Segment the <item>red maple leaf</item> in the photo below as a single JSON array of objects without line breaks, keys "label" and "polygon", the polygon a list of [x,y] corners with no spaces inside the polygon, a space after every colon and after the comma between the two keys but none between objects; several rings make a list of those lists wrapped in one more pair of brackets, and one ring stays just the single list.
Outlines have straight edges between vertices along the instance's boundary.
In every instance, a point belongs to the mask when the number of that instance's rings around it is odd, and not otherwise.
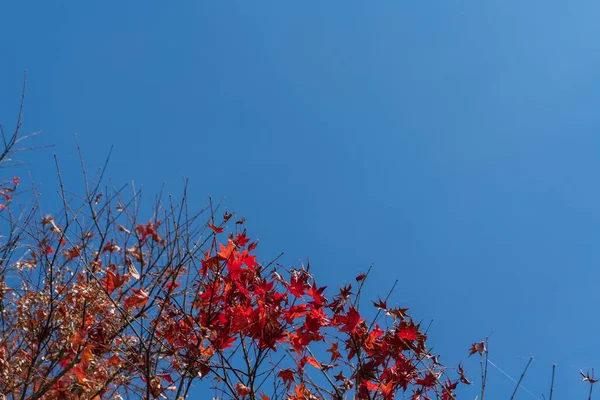
[{"label": "red maple leaf", "polygon": [[424,387],[431,387],[435,386],[437,382],[438,376],[435,375],[431,373],[430,373],[425,376],[425,377],[417,379],[415,382],[416,385],[420,385]]},{"label": "red maple leaf", "polygon": [[411,341],[417,340],[418,330],[415,325],[411,325],[409,326],[401,327],[397,335],[399,337],[398,338]]},{"label": "red maple leaf", "polygon": [[237,280],[244,270],[243,267],[242,269],[243,264],[242,260],[238,257],[234,255],[228,259],[227,264],[228,269],[230,278],[233,280]]},{"label": "red maple leaf", "polygon": [[278,377],[282,379],[285,385],[289,388],[292,382],[294,382],[294,376],[295,374],[293,370],[289,369],[283,369],[278,373]]},{"label": "red maple leaf", "polygon": [[350,334],[354,334],[358,325],[365,320],[360,317],[360,313],[352,305],[346,315],[339,316],[339,320],[344,326],[339,330]]},{"label": "red maple leaf", "polygon": [[143,288],[138,290],[134,288],[131,290],[135,293],[124,300],[124,305],[126,310],[130,310],[135,308],[139,308],[144,306],[148,303],[149,293],[145,290]]},{"label": "red maple leaf", "polygon": [[380,299],[379,298],[378,302],[374,302],[373,300],[373,305],[377,308],[381,310],[387,310],[387,302]]},{"label": "red maple leaf", "polygon": [[314,299],[312,303],[317,306],[322,306],[326,300],[325,296],[322,294],[326,288],[326,285],[325,287],[317,288],[315,283],[312,287],[307,290],[306,294]]},{"label": "red maple leaf", "polygon": [[341,354],[340,354],[338,346],[339,346],[337,342],[332,342],[330,348],[325,351],[331,353],[331,362],[333,362],[338,359],[341,358]]},{"label": "red maple leaf", "polygon": [[471,383],[467,378],[464,370],[461,364],[459,363],[457,367],[457,373],[459,374],[461,382],[467,385],[471,385]]},{"label": "red maple leaf", "polygon": [[341,371],[336,375],[334,375],[334,379],[337,381],[345,381],[346,379],[346,378]]},{"label": "red maple leaf", "polygon": [[108,293],[111,294],[118,288],[124,284],[127,280],[127,276],[121,276],[118,272],[114,273],[107,269],[105,278],[101,279],[101,282]]},{"label": "red maple leaf", "polygon": [[254,255],[249,255],[248,251],[245,249],[240,256],[240,261],[244,263],[249,269],[254,269],[258,264],[256,261],[256,256]]},{"label": "red maple leaf", "polygon": [[300,298],[305,294],[306,290],[310,287],[307,282],[307,274],[295,274],[291,278],[289,286],[288,284],[288,289],[295,297]]},{"label": "red maple leaf", "polygon": [[246,233],[245,231],[242,233],[238,234],[234,241],[235,244],[240,247],[244,247],[249,241],[250,240],[246,237]]},{"label": "red maple leaf", "polygon": [[341,300],[346,301],[349,299],[352,294],[351,288],[352,290],[352,285],[346,285],[340,289],[338,296]]},{"label": "red maple leaf", "polygon": [[216,234],[221,233],[225,230],[223,228],[215,226],[214,224],[209,222],[207,225],[210,229],[212,229]]},{"label": "red maple leaf", "polygon": [[284,312],[284,317],[287,323],[292,323],[294,319],[299,318],[306,314],[308,307],[306,304],[299,304],[301,305],[292,306]]},{"label": "red maple leaf", "polygon": [[160,225],[160,221],[156,222],[157,223],[149,222],[145,225],[138,225],[135,229],[140,236],[140,241],[144,243],[149,236],[156,242],[161,242],[162,238],[158,234],[156,230]]}]

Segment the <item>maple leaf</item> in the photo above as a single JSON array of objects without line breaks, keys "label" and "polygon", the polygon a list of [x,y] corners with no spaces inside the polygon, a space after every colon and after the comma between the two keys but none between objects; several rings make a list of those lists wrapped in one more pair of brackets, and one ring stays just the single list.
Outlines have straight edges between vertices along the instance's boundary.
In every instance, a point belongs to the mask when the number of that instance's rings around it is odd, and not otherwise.
[{"label": "maple leaf", "polygon": [[379,298],[378,302],[374,302],[373,300],[373,305],[377,308],[381,310],[387,310],[387,302],[380,299]]},{"label": "maple leaf", "polygon": [[240,382],[239,382],[235,384],[237,394],[243,398],[251,393],[251,389]]},{"label": "maple leaf", "polygon": [[167,283],[164,288],[165,288],[166,291],[170,292],[181,286],[181,284],[173,281],[171,281]]},{"label": "maple leaf", "polygon": [[316,308],[318,309],[311,308],[311,312],[306,315],[305,326],[306,330],[313,332],[318,332],[321,328],[321,327],[329,325],[330,322],[322,308]]},{"label": "maple leaf", "polygon": [[78,382],[83,385],[87,385],[89,381],[89,377],[88,376],[83,370],[82,366],[78,365],[72,368],[72,372],[74,373],[77,378]]},{"label": "maple leaf", "polygon": [[306,294],[311,297],[313,298],[312,304],[313,304],[320,307],[321,306],[327,301],[324,295],[322,294],[326,288],[326,285],[325,287],[317,288],[315,283],[312,287],[307,290]]},{"label": "maple leaf", "polygon": [[112,242],[109,242],[103,247],[102,252],[107,252],[111,253],[116,252],[120,252],[121,250],[121,248],[115,243],[111,241]]},{"label": "maple leaf", "polygon": [[331,353],[331,362],[333,362],[338,359],[341,358],[341,355],[338,348],[339,344],[336,342],[332,342],[330,348],[325,351]]},{"label": "maple leaf", "polygon": [[218,234],[223,232],[224,230],[223,228],[215,226],[213,223],[209,223],[206,225],[216,233]]},{"label": "maple leaf", "polygon": [[[106,290],[111,295],[114,291],[116,289],[123,285],[129,278],[125,275],[121,276],[118,272],[114,273],[108,269],[104,278],[100,280]],[[113,264],[109,267],[115,267]]]},{"label": "maple leaf", "polygon": [[308,307],[306,304],[299,304],[301,305],[292,306],[284,312],[284,317],[287,323],[292,323],[294,319],[299,318],[306,314]]},{"label": "maple leaf", "polygon": [[310,287],[307,282],[307,274],[301,273],[296,273],[291,276],[290,283],[288,286],[288,289],[295,297],[300,298],[305,294],[306,290]]},{"label": "maple leaf", "polygon": [[458,381],[453,382],[448,379],[444,384],[443,391],[442,400],[454,400],[454,396],[452,394],[458,385]]},{"label": "maple leaf", "polygon": [[232,347],[235,341],[235,338],[230,336],[229,332],[222,332],[221,334],[211,341],[211,342],[215,349],[219,350],[219,351]]},{"label": "maple leaf", "polygon": [[157,242],[161,242],[162,238],[158,234],[156,230],[161,224],[159,220],[156,224],[152,222],[149,222],[145,225],[138,225],[135,229],[138,234],[141,235],[140,242],[144,243],[149,236],[153,241]]},{"label": "maple leaf", "polygon": [[435,386],[439,377],[437,375],[430,373],[428,373],[425,377],[417,379],[415,382],[416,385],[419,385],[425,387],[431,387]]},{"label": "maple leaf", "polygon": [[406,313],[408,310],[408,308],[395,308],[387,310],[387,314],[393,317],[395,321],[397,318],[398,320],[403,321],[406,317]]},{"label": "maple leaf", "polygon": [[472,344],[469,351],[469,357],[474,354],[478,352],[481,356],[485,351],[486,353],[486,349],[485,342],[483,341],[479,342],[477,342]]},{"label": "maple leaf", "polygon": [[349,299],[352,294],[351,290],[352,288],[352,286],[350,285],[346,285],[340,289],[338,296],[341,300],[346,301]]},{"label": "maple leaf", "polygon": [[227,260],[231,257],[235,250],[235,246],[233,242],[229,240],[227,247],[224,246],[220,243],[219,242],[220,250],[217,254],[220,257],[225,260]]},{"label": "maple leaf", "polygon": [[292,382],[294,382],[294,376],[295,374],[293,370],[289,369],[284,369],[279,372],[277,376],[282,379],[285,385],[289,388]]},{"label": "maple leaf", "polygon": [[149,293],[145,290],[143,288],[138,290],[139,289],[131,288],[134,294],[125,299],[124,304],[126,310],[130,310],[135,308],[139,308],[144,306],[148,303]]},{"label": "maple leaf", "polygon": [[372,391],[378,391],[379,389],[379,385],[370,381],[371,380],[364,380],[363,378],[362,384],[368,389]]},{"label": "maple leaf", "polygon": [[339,319],[343,326],[340,331],[349,333],[350,334],[354,334],[358,325],[365,321],[360,316],[360,314],[353,305],[351,306],[346,315],[339,316]]},{"label": "maple leaf", "polygon": [[246,231],[242,232],[243,233],[238,234],[234,241],[237,246],[244,247],[249,241],[249,240],[246,236]]},{"label": "maple leaf", "polygon": [[345,381],[346,379],[346,378],[341,371],[336,375],[334,375],[334,379],[337,381]]},{"label": "maple leaf", "polygon": [[69,249],[65,249],[63,252],[63,255],[68,259],[73,259],[79,257],[81,254],[81,248],[80,246],[76,246],[74,247]]},{"label": "maple leaf", "polygon": [[92,351],[92,346],[88,345],[86,345],[81,354],[81,362],[83,366],[87,368],[92,360],[94,359],[94,355]]},{"label": "maple leaf", "polygon": [[235,281],[241,275],[244,270],[242,267],[243,263],[240,259],[239,257],[230,257],[227,262],[227,265],[229,273],[230,278]]},{"label": "maple leaf", "polygon": [[417,340],[417,338],[418,330],[416,326],[412,325],[404,327],[401,327],[397,335],[399,337],[398,338],[411,341]]},{"label": "maple leaf", "polygon": [[461,364],[459,363],[457,367],[457,373],[459,374],[461,382],[467,385],[471,385],[471,383],[466,377],[465,372]]},{"label": "maple leaf", "polygon": [[240,256],[240,261],[244,263],[249,269],[254,269],[258,264],[256,261],[256,256],[254,255],[249,255],[248,251],[245,249]]},{"label": "maple leaf", "polygon": [[384,399],[393,399],[394,395],[394,383],[393,381],[389,381],[389,382],[385,384],[383,383],[380,384],[380,389],[384,397]]},{"label": "maple leaf", "polygon": [[305,361],[312,366],[318,369],[321,369],[321,365],[314,357],[310,356],[308,358],[307,356]]},{"label": "maple leaf", "polygon": [[219,257],[217,256],[211,257],[209,252],[205,253],[205,258],[201,260],[201,266],[202,266],[201,270],[202,276],[206,276],[209,270],[213,270],[219,266]]}]

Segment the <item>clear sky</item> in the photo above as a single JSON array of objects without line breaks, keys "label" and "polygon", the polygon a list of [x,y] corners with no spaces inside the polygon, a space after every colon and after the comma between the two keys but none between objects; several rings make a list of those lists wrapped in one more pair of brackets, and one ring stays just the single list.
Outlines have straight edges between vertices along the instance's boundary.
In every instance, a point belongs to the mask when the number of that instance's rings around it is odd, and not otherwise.
[{"label": "clear sky", "polygon": [[[518,399],[535,399],[548,390],[552,362],[557,364],[555,399],[585,398],[588,387],[580,382],[579,368],[600,367],[599,273],[600,193],[600,3],[594,0],[280,1],[63,1],[3,2],[0,8],[0,117],[8,128],[16,118],[23,68],[30,70],[24,131],[45,131],[33,144],[53,144],[57,147],[21,156],[32,164],[19,171],[41,183],[46,208],[58,207],[52,153],[58,153],[69,182],[80,182],[73,133],[78,132],[89,168],[99,167],[111,145],[116,145],[108,173],[116,184],[135,180],[150,196],[165,182],[167,192],[180,193],[182,176],[190,178],[191,196],[199,210],[210,196],[224,199],[226,207],[247,218],[249,233],[261,241],[259,257],[267,261],[283,250],[285,264],[296,265],[309,258],[317,280],[335,289],[375,263],[366,295],[384,295],[396,277],[400,283],[391,301],[411,308],[415,319],[434,320],[429,340],[450,366],[467,357],[469,345],[492,332],[490,359],[511,377],[518,378],[529,356],[536,357],[524,382]],[[515,384],[491,366],[489,399],[509,399]],[[479,364],[472,359],[465,364],[471,377],[477,379]],[[475,389],[464,389],[464,398],[475,398]]]}]

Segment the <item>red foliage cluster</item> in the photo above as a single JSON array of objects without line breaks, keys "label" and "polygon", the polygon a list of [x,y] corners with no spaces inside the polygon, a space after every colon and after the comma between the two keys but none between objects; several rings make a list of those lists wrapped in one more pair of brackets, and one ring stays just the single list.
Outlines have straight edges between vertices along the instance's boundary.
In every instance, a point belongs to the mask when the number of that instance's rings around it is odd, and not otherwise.
[{"label": "red foliage cluster", "polygon": [[[369,320],[359,311],[356,294],[360,291],[367,275],[357,276],[358,288],[347,285],[330,297],[305,267],[289,270],[280,266],[260,264],[254,252],[257,246],[236,223],[234,232],[219,241],[232,214],[226,213],[220,226],[214,225],[214,216],[206,226],[209,246],[204,250],[192,239],[188,223],[173,227],[173,213],[162,224],[157,220],[128,227],[112,217],[107,204],[95,217],[104,213],[111,224],[104,230],[89,229],[70,220],[59,225],[52,216],[41,218],[37,237],[29,243],[27,252],[12,264],[12,270],[19,272],[21,280],[9,280],[3,273],[0,299],[4,305],[0,341],[0,392],[8,396],[47,399],[94,399],[145,396],[181,399],[196,380],[209,379],[221,397],[256,399],[316,399],[323,398],[392,399],[400,392],[412,391],[412,400],[432,398],[452,399],[458,380],[443,379],[444,369],[427,350],[426,336],[403,308],[389,308],[386,301],[378,300]],[[40,285],[28,286],[37,279]]]}]

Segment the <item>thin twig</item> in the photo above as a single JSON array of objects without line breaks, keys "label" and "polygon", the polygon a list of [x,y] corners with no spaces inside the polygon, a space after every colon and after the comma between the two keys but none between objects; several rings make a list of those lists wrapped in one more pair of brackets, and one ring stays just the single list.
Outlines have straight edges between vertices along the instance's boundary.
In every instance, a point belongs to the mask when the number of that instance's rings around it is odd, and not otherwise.
[{"label": "thin twig", "polygon": [[526,372],[530,365],[533,360],[533,356],[531,356],[524,370],[521,375],[519,380],[511,397],[510,400],[513,400],[522,381],[526,373]]},{"label": "thin twig", "polygon": [[549,400],[552,400],[554,387],[554,383],[556,364],[553,364],[552,371],[551,387],[550,388]]}]

